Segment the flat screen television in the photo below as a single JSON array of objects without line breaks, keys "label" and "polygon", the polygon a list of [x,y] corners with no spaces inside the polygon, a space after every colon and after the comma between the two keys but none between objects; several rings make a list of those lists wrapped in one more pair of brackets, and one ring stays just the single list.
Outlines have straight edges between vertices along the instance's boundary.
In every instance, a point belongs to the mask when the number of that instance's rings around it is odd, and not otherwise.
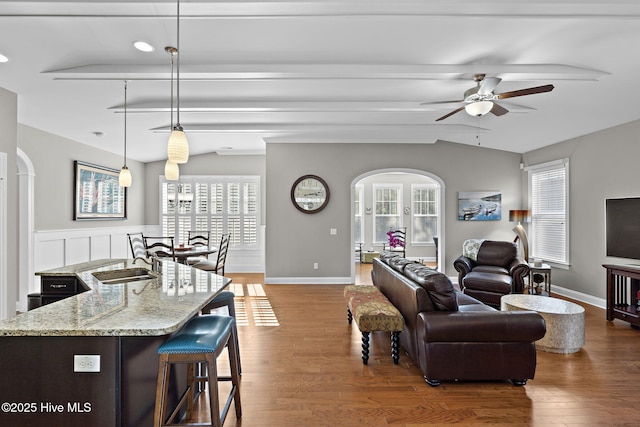
[{"label": "flat screen television", "polygon": [[640,197],[635,198],[606,199],[606,256],[625,258],[640,260]]}]

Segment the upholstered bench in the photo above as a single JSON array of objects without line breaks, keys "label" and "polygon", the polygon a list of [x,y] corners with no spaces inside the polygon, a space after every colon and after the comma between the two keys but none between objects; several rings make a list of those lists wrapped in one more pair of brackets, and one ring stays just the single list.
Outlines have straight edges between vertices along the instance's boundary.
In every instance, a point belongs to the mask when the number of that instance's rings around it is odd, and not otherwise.
[{"label": "upholstered bench", "polygon": [[369,356],[369,340],[370,332],[378,331],[391,332],[392,357],[394,364],[399,364],[399,333],[404,330],[404,319],[401,314],[385,296],[374,286],[369,286],[347,285],[344,290],[344,295],[347,302],[347,312],[349,325],[354,318],[357,325],[362,334],[362,356],[363,364],[367,365]]}]

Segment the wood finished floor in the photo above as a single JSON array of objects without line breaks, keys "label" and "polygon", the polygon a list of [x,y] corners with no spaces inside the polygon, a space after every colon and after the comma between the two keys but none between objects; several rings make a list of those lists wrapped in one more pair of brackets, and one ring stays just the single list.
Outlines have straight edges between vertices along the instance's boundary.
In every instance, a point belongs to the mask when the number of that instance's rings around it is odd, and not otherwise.
[{"label": "wood finished floor", "polygon": [[[577,353],[565,355],[538,351],[536,376],[523,387],[517,387],[505,382],[452,382],[433,388],[426,384],[414,362],[401,350],[400,365],[392,364],[389,337],[383,333],[372,333],[369,366],[363,366],[361,358],[361,335],[355,325],[347,325],[342,285],[262,285],[262,274],[229,274],[235,286],[243,374],[241,385],[243,417],[237,420],[232,406],[224,425],[228,427],[374,426],[473,425],[479,424],[499,426],[640,426],[640,332],[621,321],[607,322],[604,310],[585,305],[586,345]],[[370,284],[370,265],[363,265],[358,271],[357,283]],[[199,403],[198,421],[208,421],[206,400],[202,396]],[[222,357],[219,361],[221,369],[226,361]],[[221,383],[221,394],[227,391]]]}]

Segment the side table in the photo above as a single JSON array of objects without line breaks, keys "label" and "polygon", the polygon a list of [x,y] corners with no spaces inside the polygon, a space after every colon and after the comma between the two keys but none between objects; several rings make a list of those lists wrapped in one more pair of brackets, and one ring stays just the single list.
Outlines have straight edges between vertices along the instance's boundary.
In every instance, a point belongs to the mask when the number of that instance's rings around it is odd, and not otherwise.
[{"label": "side table", "polygon": [[369,251],[363,253],[363,263],[371,263],[373,262],[373,258],[375,258],[379,257],[380,253],[379,252],[375,252]]},{"label": "side table", "polygon": [[[551,282],[550,278],[551,274],[551,269],[550,265],[544,263],[539,266],[535,266],[534,263],[529,263],[530,270],[528,283],[529,281],[528,293],[533,294],[538,294],[536,290],[537,286],[542,286],[542,290],[539,295],[549,296],[551,293]],[[536,274],[541,275],[543,280],[539,284],[533,281]]]}]

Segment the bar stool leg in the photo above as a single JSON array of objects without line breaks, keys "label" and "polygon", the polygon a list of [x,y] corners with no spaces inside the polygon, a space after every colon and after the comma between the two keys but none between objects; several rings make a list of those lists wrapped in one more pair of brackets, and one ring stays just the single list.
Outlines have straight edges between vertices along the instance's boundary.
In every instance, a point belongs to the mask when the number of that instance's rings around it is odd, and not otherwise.
[{"label": "bar stool leg", "polygon": [[235,408],[236,416],[239,420],[242,416],[242,411],[240,393],[240,376],[241,372],[237,337],[237,330],[232,330],[232,335],[229,340],[228,349],[230,365],[232,386],[233,390],[233,399]]},{"label": "bar stool leg", "polygon": [[208,353],[206,356],[206,360],[208,376],[209,402],[210,408],[210,416],[213,427],[221,427],[224,420],[220,418],[218,383],[216,356],[212,353]]},{"label": "bar stool leg", "polygon": [[159,360],[159,373],[157,382],[156,397],[154,416],[154,426],[159,427],[164,423],[166,415],[166,399],[168,392],[168,387],[169,381],[168,381],[170,366],[168,362],[168,355],[162,353]]}]

